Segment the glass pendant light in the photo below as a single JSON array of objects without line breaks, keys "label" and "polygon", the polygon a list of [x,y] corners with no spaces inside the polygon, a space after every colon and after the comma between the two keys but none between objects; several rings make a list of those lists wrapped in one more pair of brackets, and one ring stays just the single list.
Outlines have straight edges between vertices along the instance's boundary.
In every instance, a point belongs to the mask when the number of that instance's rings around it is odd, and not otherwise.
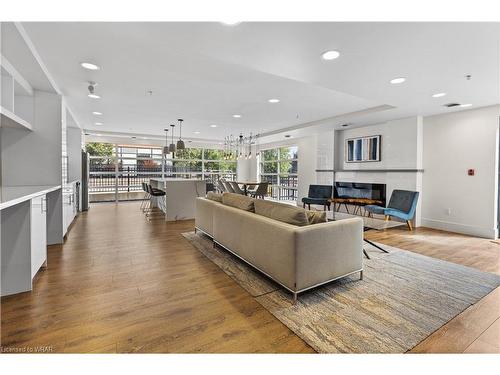
[{"label": "glass pendant light", "polygon": [[168,133],[169,129],[164,129],[166,135],[166,139],[165,146],[163,148],[163,154],[166,155],[169,153],[168,138]]},{"label": "glass pendant light", "polygon": [[172,132],[171,134],[172,138],[171,144],[169,146],[169,152],[174,153],[176,150],[176,146],[174,142],[174,131],[175,125],[173,124],[169,125],[172,127]]},{"label": "glass pendant light", "polygon": [[179,139],[177,142],[177,150],[183,150],[185,149],[185,145],[183,140],[182,139],[182,125],[183,119],[178,119],[180,128],[180,132]]}]

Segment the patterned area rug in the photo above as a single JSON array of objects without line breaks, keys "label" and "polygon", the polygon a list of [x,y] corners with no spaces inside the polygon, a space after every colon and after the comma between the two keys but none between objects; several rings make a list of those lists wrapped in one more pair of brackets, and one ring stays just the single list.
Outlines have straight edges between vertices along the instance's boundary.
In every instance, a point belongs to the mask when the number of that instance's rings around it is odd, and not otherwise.
[{"label": "patterned area rug", "polygon": [[357,275],[342,279],[299,295],[299,302],[293,305],[290,293],[233,255],[221,248],[213,248],[211,239],[200,233],[189,232],[182,234],[190,243],[244,288],[266,309],[318,352],[323,353],[405,353],[450,320],[500,285],[500,276],[383,245],[390,253],[383,253],[368,244],[364,245],[371,258],[364,261],[364,280],[360,281]]}]

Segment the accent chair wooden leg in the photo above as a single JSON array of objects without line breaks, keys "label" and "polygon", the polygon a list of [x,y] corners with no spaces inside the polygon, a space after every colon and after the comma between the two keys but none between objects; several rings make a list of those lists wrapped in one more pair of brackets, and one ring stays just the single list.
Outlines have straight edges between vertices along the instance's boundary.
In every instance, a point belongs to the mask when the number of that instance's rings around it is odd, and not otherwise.
[{"label": "accent chair wooden leg", "polygon": [[412,225],[410,220],[408,220],[406,221],[409,231],[412,231],[413,230]]},{"label": "accent chair wooden leg", "polygon": [[328,211],[331,211],[331,205],[329,204],[327,205]]},{"label": "accent chair wooden leg", "polygon": [[323,205],[323,211],[326,211],[326,205],[327,204]]},{"label": "accent chair wooden leg", "polygon": [[390,220],[390,216],[389,215],[385,215],[385,221],[389,221]]},{"label": "accent chair wooden leg", "polygon": [[303,203],[303,207],[305,210],[305,205],[307,204]]},{"label": "accent chair wooden leg", "polygon": [[310,204],[308,204],[308,210],[311,210]]}]

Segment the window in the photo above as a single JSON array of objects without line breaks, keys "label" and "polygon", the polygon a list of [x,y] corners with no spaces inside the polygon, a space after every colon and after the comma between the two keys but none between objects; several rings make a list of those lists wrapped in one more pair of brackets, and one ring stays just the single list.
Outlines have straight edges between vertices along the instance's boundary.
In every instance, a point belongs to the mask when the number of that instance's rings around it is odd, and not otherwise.
[{"label": "window", "polygon": [[272,198],[280,200],[286,200],[297,201],[297,189],[298,179],[297,175],[298,165],[298,146],[290,146],[263,150],[261,152],[261,162],[260,167],[261,177],[261,181],[268,181],[270,185],[269,190],[269,194]]},{"label": "window", "polygon": [[236,176],[236,161],[223,160],[223,150],[214,149],[190,148],[178,151],[174,154],[162,155],[162,147],[149,146],[117,145],[102,143],[88,143],[86,148],[90,156],[89,167],[89,190],[91,202],[142,199],[142,182],[149,182],[149,178],[202,178],[214,184],[221,178],[228,180],[234,180]]}]

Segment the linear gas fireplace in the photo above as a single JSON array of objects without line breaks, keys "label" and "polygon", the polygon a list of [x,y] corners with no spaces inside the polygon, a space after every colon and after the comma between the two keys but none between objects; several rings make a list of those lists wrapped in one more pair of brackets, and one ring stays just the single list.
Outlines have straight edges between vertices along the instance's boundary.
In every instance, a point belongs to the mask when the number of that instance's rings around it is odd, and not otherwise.
[{"label": "linear gas fireplace", "polygon": [[341,205],[345,205],[348,211],[347,205],[351,205],[359,207],[369,204],[384,206],[386,205],[386,184],[365,183],[351,182],[336,182],[334,192],[335,203],[339,206]]}]

